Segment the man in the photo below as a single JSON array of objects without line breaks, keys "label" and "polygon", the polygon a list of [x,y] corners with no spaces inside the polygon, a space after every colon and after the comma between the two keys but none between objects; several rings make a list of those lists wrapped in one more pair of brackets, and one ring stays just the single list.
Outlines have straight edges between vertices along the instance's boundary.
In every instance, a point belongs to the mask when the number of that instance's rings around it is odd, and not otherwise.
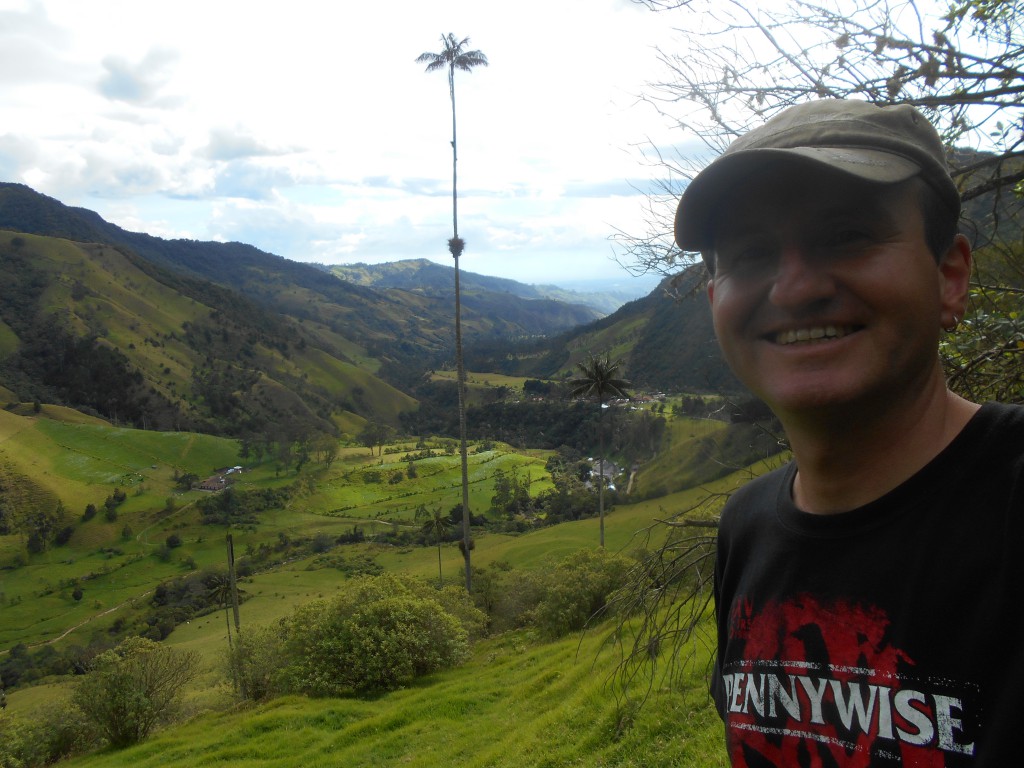
[{"label": "man", "polygon": [[792,107],[736,141],[691,182],[681,198],[675,221],[677,242],[684,250],[701,252],[711,274],[708,290],[716,334],[725,357],[741,381],[777,414],[792,448],[793,462],[734,493],[721,517],[715,587],[719,643],[713,692],[725,725],[730,761],[737,766],[1024,766],[1024,647],[1021,616],[1024,590],[1024,408],[972,404],[947,390],[938,353],[940,335],[955,330],[966,309],[972,250],[957,228],[961,202],[935,129],[911,106],[880,107],[857,101],[826,100]]}]

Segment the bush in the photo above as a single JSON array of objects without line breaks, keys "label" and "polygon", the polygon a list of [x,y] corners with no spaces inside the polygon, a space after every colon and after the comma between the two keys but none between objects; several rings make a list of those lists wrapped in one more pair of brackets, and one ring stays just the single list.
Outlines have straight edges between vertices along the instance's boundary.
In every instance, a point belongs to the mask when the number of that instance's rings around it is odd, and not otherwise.
[{"label": "bush", "polygon": [[0,768],[34,768],[52,764],[73,755],[83,753],[99,744],[99,736],[93,727],[73,708],[64,703],[51,705],[33,713],[31,718],[0,710]]},{"label": "bush", "polygon": [[260,701],[285,693],[284,677],[287,661],[284,651],[285,638],[281,625],[243,630],[237,634],[228,656],[229,673],[239,695],[245,700]]},{"label": "bush", "polygon": [[485,569],[474,568],[473,579],[473,596],[478,606],[489,616],[491,632],[501,632],[527,626],[533,623],[536,608],[545,594],[541,577],[537,573],[510,569],[505,563],[496,563]]},{"label": "bush", "polygon": [[198,665],[197,653],[176,650],[136,636],[125,641],[115,648],[96,657],[92,669],[77,686],[72,697],[73,703],[99,730],[112,747],[121,748],[137,743],[147,737],[157,724],[168,720],[173,716],[182,688],[196,676]]},{"label": "bush", "polygon": [[604,609],[611,594],[625,583],[626,575],[633,563],[630,559],[599,550],[581,550],[565,558],[556,567],[546,570],[542,582],[542,598],[534,611],[534,621],[542,635],[553,638],[583,629],[591,618]]},{"label": "bush", "polygon": [[348,589],[330,601],[321,600],[301,606],[284,624],[285,646],[289,658],[288,679],[293,690],[314,695],[342,695],[347,693],[397,689],[422,675],[454,666],[462,661],[468,653],[469,630],[478,631],[485,619],[465,598],[456,616],[444,607],[455,605],[455,595],[439,593],[430,586],[388,574],[353,579]]}]

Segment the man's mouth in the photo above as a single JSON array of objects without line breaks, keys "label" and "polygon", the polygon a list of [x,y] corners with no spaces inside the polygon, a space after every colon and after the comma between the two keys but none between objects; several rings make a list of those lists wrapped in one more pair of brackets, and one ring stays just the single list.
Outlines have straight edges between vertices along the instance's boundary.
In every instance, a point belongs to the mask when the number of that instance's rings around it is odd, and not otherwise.
[{"label": "man's mouth", "polygon": [[800,343],[811,343],[842,338],[855,331],[853,326],[827,325],[785,330],[775,334],[772,340],[778,345],[788,345]]}]

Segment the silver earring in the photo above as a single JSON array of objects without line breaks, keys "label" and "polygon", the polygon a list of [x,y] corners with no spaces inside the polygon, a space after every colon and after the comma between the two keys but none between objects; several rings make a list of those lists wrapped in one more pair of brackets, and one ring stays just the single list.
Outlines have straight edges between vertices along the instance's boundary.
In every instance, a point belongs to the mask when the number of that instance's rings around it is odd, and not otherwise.
[{"label": "silver earring", "polygon": [[960,321],[956,314],[953,314],[953,321],[951,325],[944,328],[945,331],[950,332],[954,332],[958,328]]}]

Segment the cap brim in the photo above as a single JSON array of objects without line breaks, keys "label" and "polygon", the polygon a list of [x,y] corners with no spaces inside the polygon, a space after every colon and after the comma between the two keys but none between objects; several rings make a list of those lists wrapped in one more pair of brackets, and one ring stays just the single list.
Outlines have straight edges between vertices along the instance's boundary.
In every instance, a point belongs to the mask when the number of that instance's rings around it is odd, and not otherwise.
[{"label": "cap brim", "polygon": [[783,163],[804,164],[809,170],[832,171],[874,183],[887,184],[902,182],[920,173],[920,166],[908,158],[885,151],[836,147],[797,147],[793,148],[757,148],[720,156],[693,179],[684,191],[676,211],[674,230],[676,243],[685,251],[709,252],[714,244],[713,219],[720,206],[726,204],[729,193],[741,188],[753,175]]}]

